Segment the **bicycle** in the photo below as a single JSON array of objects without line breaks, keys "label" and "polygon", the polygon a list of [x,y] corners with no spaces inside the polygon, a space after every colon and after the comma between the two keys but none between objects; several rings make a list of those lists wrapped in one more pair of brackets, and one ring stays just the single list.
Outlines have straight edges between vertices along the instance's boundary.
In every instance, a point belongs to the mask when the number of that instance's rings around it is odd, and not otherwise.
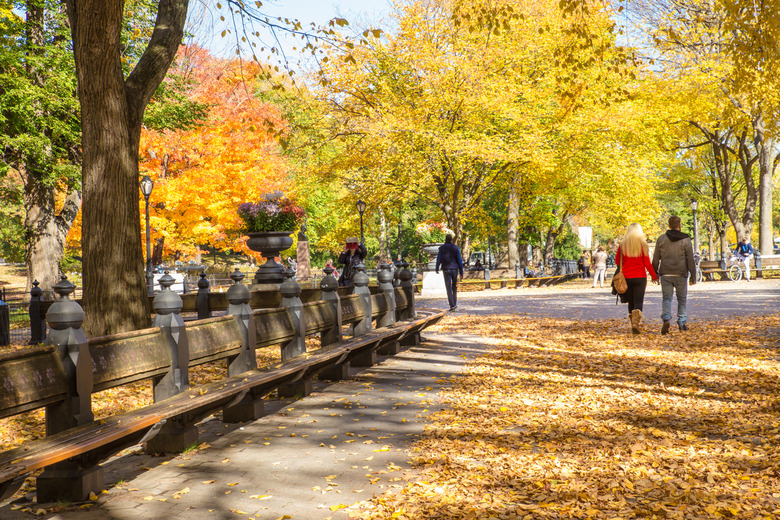
[{"label": "bicycle", "polygon": [[732,264],[728,270],[728,275],[729,279],[733,282],[737,282],[741,280],[744,275],[747,279],[746,270],[745,263],[750,261],[750,257],[741,257],[737,255],[732,255],[728,261]]}]

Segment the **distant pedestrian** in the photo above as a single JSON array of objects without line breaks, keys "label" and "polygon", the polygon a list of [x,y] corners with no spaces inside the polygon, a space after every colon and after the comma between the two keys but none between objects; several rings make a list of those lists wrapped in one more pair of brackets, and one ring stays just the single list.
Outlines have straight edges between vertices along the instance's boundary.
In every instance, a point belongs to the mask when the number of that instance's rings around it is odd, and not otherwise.
[{"label": "distant pedestrian", "polygon": [[591,263],[590,252],[585,252],[583,256],[584,256],[584,275],[587,280],[591,277],[590,268]]},{"label": "distant pedestrian", "polygon": [[585,271],[584,267],[585,263],[585,256],[586,255],[582,254],[577,261],[578,275],[579,278],[582,279],[584,278]]},{"label": "distant pedestrian", "polygon": [[357,237],[350,237],[346,239],[345,249],[339,254],[338,262],[344,266],[341,275],[338,280],[340,286],[348,286],[352,285],[352,278],[354,274],[354,267],[363,261],[367,255],[367,251],[364,245],[358,243]]},{"label": "distant pedestrian", "polygon": [[596,253],[593,254],[594,273],[593,288],[596,288],[597,284],[602,288],[604,287],[604,283],[607,266],[607,254],[603,246],[598,246]]},{"label": "distant pedestrian", "polygon": [[439,249],[435,266],[435,270],[438,275],[440,267],[443,271],[444,281],[451,311],[457,310],[457,275],[460,274],[460,279],[463,280],[463,261],[459,247],[453,243],[453,235],[447,234],[445,238],[445,242]]},{"label": "distant pedestrian", "polygon": [[640,327],[643,317],[642,313],[644,296],[647,284],[647,272],[655,283],[658,278],[649,258],[649,250],[641,225],[632,222],[628,227],[624,238],[617,249],[616,262],[624,276],[628,287],[623,296],[628,305],[628,312],[633,334],[640,334]]},{"label": "distant pedestrian", "polygon": [[681,232],[681,219],[677,216],[671,216],[668,221],[669,230],[657,239],[652,262],[653,269],[659,274],[662,293],[662,313],[661,317],[663,321],[661,332],[662,335],[668,334],[670,328],[672,297],[676,292],[677,302],[677,323],[680,331],[688,330],[687,321],[687,284],[694,285],[696,281],[695,273],[696,269],[694,261],[692,243],[689,235]]}]

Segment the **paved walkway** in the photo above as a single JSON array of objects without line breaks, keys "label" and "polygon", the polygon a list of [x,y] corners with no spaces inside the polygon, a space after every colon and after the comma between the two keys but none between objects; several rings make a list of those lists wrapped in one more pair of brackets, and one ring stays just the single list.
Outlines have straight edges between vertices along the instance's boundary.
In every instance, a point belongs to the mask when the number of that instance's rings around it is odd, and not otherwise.
[{"label": "paved walkway", "polygon": [[[330,384],[318,384],[313,394],[299,401],[286,400],[267,405],[270,414],[256,422],[228,426],[213,418],[201,425],[202,438],[209,446],[174,458],[150,457],[132,449],[105,465],[107,490],[90,510],[74,506],[44,513],[36,518],[63,520],[135,520],[158,518],[197,520],[251,518],[276,520],[285,517],[309,520],[348,518],[339,508],[400,487],[415,474],[409,464],[412,444],[423,434],[427,416],[440,408],[438,395],[447,377],[462,371],[468,359],[484,351],[479,337],[425,334],[426,342],[361,371],[353,371],[351,380]],[[614,297],[605,289],[592,289],[582,281],[553,288],[510,289],[461,294],[458,312],[479,315],[514,312],[532,316],[587,319],[623,318],[626,307],[614,305]],[[775,313],[780,307],[780,281],[756,281],[733,284],[729,282],[705,283],[691,289],[689,307],[693,327],[697,319]],[[15,508],[32,506],[28,503],[0,504],[0,518],[7,520],[31,519],[31,514]],[[651,285],[646,299],[646,315],[660,323],[660,288]],[[420,299],[419,305],[440,308],[447,305],[443,299]]]},{"label": "paved walkway", "polygon": [[[475,337],[444,337],[428,333],[422,344],[385,359],[370,369],[354,370],[350,380],[316,387],[314,394],[297,401],[285,400],[266,406],[277,410],[257,421],[240,425],[225,425],[213,418],[201,426],[201,434],[210,447],[173,458],[145,456],[136,448],[105,465],[108,490],[99,497],[97,506],[89,510],[72,507],[42,515],[37,518],[79,520],[132,520],[185,518],[191,520],[250,518],[278,519],[287,515],[294,519],[345,519],[348,515],[337,509],[402,486],[410,475],[409,459],[412,445],[423,433],[427,415],[439,409],[439,394],[445,379],[462,370],[468,358],[480,353],[484,348]],[[7,520],[31,519],[32,515],[12,508],[31,505],[18,503],[0,506],[0,518]]]},{"label": "paved walkway", "polygon": [[[497,289],[486,291],[460,292],[458,300],[459,313],[482,315],[501,313],[518,313],[530,316],[581,319],[625,318],[628,313],[626,304],[615,305],[615,297],[610,292],[610,287],[592,289],[592,280],[576,280],[562,285],[546,288]],[[734,282],[729,281],[705,282],[689,287],[687,311],[690,323],[693,327],[697,319],[725,318],[737,315],[766,314],[780,310],[780,279],[758,280]],[[659,285],[648,284],[643,313],[648,321],[661,323],[661,290]],[[446,298],[419,298],[419,305],[431,308],[445,309],[449,307]],[[673,317],[676,312],[676,301],[673,301]]]}]

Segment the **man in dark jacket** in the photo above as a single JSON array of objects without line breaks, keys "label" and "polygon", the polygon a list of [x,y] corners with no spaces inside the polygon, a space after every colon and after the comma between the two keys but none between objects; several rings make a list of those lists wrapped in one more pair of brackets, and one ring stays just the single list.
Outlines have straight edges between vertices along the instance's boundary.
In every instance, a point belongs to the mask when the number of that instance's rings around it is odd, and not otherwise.
[{"label": "man in dark jacket", "polygon": [[457,310],[457,275],[460,274],[461,281],[463,277],[463,263],[461,253],[458,246],[454,244],[452,235],[447,234],[445,238],[445,242],[439,249],[435,268],[437,275],[441,267],[443,271],[444,280],[451,311]]},{"label": "man in dark jacket", "polygon": [[653,268],[659,275],[662,292],[662,318],[663,322],[661,334],[668,334],[670,328],[672,295],[676,293],[678,305],[677,312],[677,323],[680,331],[688,330],[686,309],[687,303],[687,284],[694,285],[696,281],[692,244],[689,235],[681,232],[681,219],[677,216],[671,216],[668,222],[669,230],[658,238],[653,255],[652,264]]}]

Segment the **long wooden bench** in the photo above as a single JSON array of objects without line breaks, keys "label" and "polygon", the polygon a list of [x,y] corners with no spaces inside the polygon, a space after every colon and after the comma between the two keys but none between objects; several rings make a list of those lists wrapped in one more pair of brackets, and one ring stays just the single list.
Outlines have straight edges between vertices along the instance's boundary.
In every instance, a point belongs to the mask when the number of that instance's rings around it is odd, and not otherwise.
[{"label": "long wooden bench", "polygon": [[[406,287],[386,290],[369,298],[371,317],[386,321],[389,315],[406,319],[347,339],[340,338],[342,324],[359,323],[367,317],[366,300],[357,294],[329,301],[322,300],[285,308],[252,310],[238,305],[232,315],[191,322],[179,329],[165,326],[92,339],[85,345],[54,345],[0,355],[0,379],[8,391],[0,395],[0,418],[46,406],[47,437],[0,454],[0,496],[9,497],[32,471],[47,468],[38,478],[38,501],[44,502],[62,498],[73,501],[84,500],[90,491],[102,490],[102,469],[96,464],[124,448],[144,441],[150,451],[180,451],[197,439],[196,422],[221,410],[225,421],[253,420],[263,413],[260,399],[275,390],[299,383],[357,360],[363,362],[384,345],[395,345],[445,316],[443,311],[414,311],[410,283]],[[153,379],[155,402],[141,409],[93,422],[90,393],[146,379]],[[227,378],[190,389],[187,375],[189,367],[222,359],[228,359]],[[282,345],[283,362],[248,370],[256,348]],[[320,333],[322,342],[321,348],[284,359],[285,346],[304,336]],[[177,365],[177,352],[180,356],[185,343],[187,360]],[[255,345],[247,350],[246,340],[251,337]],[[332,372],[324,379],[334,379]]]}]

